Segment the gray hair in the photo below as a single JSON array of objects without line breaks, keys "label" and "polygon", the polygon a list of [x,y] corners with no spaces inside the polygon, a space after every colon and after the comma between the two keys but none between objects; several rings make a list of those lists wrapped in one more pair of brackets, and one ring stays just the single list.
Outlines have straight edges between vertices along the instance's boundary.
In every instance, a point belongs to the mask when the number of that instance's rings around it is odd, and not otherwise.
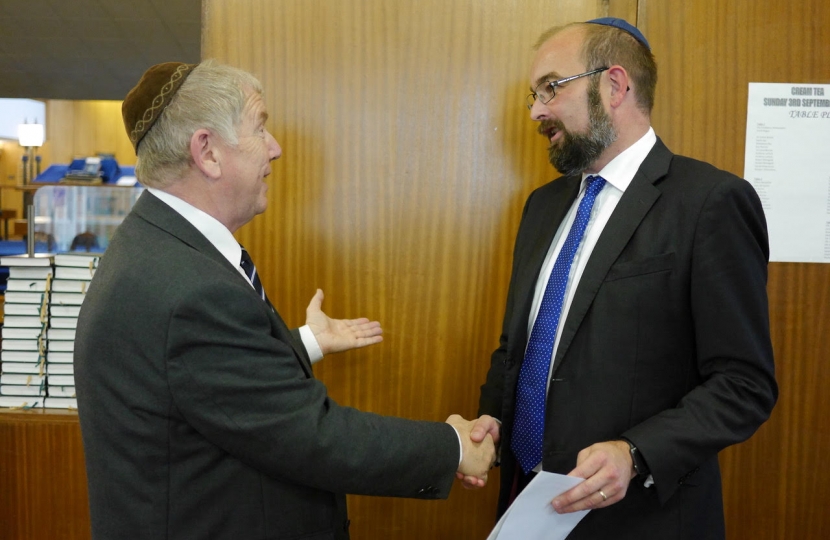
[{"label": "gray hair", "polygon": [[163,188],[173,183],[191,165],[190,144],[191,137],[197,130],[205,128],[217,135],[227,144],[234,145],[238,143],[237,129],[242,120],[242,114],[248,92],[262,93],[261,83],[250,73],[208,59],[197,66],[182,85],[171,102],[141,142],[137,152],[136,175],[141,183],[150,187]]}]

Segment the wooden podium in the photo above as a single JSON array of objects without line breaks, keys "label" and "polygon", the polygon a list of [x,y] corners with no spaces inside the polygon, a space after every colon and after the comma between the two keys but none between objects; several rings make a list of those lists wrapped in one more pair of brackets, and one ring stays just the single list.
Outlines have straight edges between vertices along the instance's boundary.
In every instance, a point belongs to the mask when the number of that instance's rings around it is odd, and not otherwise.
[{"label": "wooden podium", "polygon": [[17,540],[77,540],[90,538],[90,528],[87,483],[79,422],[76,411],[53,409],[24,411],[0,408],[0,539]]}]

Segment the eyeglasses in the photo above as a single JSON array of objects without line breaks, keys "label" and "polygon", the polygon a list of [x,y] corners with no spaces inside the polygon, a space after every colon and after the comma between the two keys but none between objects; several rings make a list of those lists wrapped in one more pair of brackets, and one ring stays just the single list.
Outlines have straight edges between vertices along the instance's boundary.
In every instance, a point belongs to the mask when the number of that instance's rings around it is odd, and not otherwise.
[{"label": "eyeglasses", "polygon": [[533,105],[537,99],[542,103],[546,104],[552,100],[556,94],[556,89],[566,83],[579,78],[599,73],[609,69],[608,67],[602,67],[580,74],[554,81],[546,81],[539,84],[534,91],[529,94],[526,99],[528,109],[532,109]]}]

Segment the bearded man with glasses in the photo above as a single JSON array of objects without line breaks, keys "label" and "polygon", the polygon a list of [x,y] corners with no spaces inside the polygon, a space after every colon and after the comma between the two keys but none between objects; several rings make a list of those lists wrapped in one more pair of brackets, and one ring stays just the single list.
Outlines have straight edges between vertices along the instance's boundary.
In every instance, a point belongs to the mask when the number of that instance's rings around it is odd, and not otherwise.
[{"label": "bearded man with glasses", "polygon": [[769,416],[777,398],[766,291],[768,244],[766,224],[760,200],[748,182],[710,165],[671,153],[650,126],[658,70],[649,45],[640,31],[621,19],[607,18],[550,29],[539,38],[530,73],[528,108],[547,142],[550,162],[563,176],[535,190],[527,200],[515,245],[512,274],[500,343],[481,391],[479,419],[473,433],[474,440],[488,433],[500,442],[501,466],[500,516],[540,470],[586,478],[580,485],[552,499],[553,510],[562,513],[591,509],[568,539],[716,539],[725,537],[718,451],[750,437]]}]

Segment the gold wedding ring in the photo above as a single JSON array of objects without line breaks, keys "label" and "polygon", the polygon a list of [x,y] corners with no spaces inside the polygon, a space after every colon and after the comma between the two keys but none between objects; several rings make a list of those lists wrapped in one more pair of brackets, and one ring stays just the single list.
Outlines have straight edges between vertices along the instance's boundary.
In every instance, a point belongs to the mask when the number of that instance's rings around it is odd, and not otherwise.
[{"label": "gold wedding ring", "polygon": [[607,501],[607,497],[602,490],[599,490],[598,492],[602,497],[604,502]]}]

